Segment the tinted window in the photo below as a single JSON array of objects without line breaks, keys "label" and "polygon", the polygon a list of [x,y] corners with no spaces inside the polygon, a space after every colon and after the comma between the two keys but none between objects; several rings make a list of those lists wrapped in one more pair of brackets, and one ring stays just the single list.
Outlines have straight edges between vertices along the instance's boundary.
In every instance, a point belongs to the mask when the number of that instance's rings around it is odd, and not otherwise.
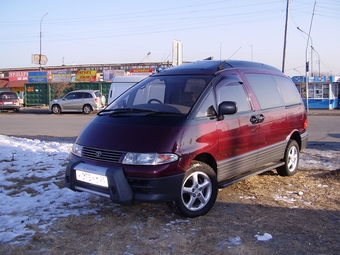
[{"label": "tinted window", "polygon": [[301,104],[301,97],[296,87],[292,81],[287,78],[276,76],[274,76],[281,93],[285,104],[287,106],[292,105]]},{"label": "tinted window", "polygon": [[217,84],[216,88],[217,102],[219,104],[224,101],[232,101],[236,102],[238,108],[238,112],[249,111],[250,109],[250,105],[248,99],[247,94],[244,89],[242,80],[237,76],[235,75],[227,75],[223,77],[223,79]]},{"label": "tinted window", "polygon": [[[101,97],[102,95],[99,91],[95,91],[94,93],[96,97]],[[91,95],[91,97],[92,97],[92,96]]]},{"label": "tinted window", "polygon": [[7,92],[9,93],[4,92],[6,93],[1,93],[0,99],[16,99],[18,98],[16,94],[12,92]]},{"label": "tinted window", "polygon": [[273,76],[272,75],[260,74],[247,74],[245,75],[257,98],[262,109],[266,109],[275,107],[279,107],[284,105],[279,89],[275,80]]},{"label": "tinted window", "polygon": [[65,96],[65,97],[67,100],[71,100],[76,98],[76,93],[70,93]]},{"label": "tinted window", "polygon": [[125,92],[112,104],[106,109],[115,108],[128,108],[152,110],[158,112],[165,112],[187,114],[198,99],[205,88],[212,78],[212,76],[192,75],[181,75],[177,76],[159,76],[149,77],[142,81]]},{"label": "tinted window", "polygon": [[93,96],[89,93],[82,93],[84,94],[84,98],[92,98]]}]

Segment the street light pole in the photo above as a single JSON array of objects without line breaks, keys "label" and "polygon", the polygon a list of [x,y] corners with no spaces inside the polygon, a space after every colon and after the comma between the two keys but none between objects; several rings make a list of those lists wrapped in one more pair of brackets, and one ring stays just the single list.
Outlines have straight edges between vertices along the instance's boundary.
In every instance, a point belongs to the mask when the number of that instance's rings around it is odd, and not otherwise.
[{"label": "street light pole", "polygon": [[[311,42],[311,46],[309,47],[311,47],[310,60],[311,64],[310,62],[311,68],[310,68],[311,70],[311,76],[313,76],[313,42],[312,37],[311,37],[304,31],[299,27],[297,27],[298,30],[306,35],[307,35]],[[308,42],[308,39],[307,40]]]},{"label": "street light pole", "polygon": [[317,52],[313,46],[311,46],[312,50],[318,55],[318,76],[320,76],[320,56],[318,52]]},{"label": "street light pole", "polygon": [[[315,1],[312,16],[311,20],[310,25],[308,36],[306,47],[305,55],[306,65],[306,71],[305,69],[306,75],[306,111],[309,112],[309,101],[308,103],[309,98],[308,94],[309,94],[308,84],[309,76],[308,78],[309,70],[309,64],[307,60],[307,56],[309,41],[311,39],[310,35],[313,21],[313,19],[315,11],[316,4],[316,0]],[[298,28],[301,32],[302,30]]]},{"label": "street light pole", "polygon": [[40,47],[39,62],[39,71],[40,71],[42,70],[41,65],[42,49],[42,24],[43,18],[49,13],[47,13],[41,18],[40,25]]}]

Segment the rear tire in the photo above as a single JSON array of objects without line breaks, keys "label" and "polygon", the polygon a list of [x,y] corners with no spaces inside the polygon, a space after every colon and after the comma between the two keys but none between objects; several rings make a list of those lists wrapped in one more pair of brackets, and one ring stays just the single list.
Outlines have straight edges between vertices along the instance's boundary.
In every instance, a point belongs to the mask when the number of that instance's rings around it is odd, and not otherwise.
[{"label": "rear tire", "polygon": [[88,114],[90,114],[92,111],[92,107],[89,105],[84,105],[83,109],[83,113]]},{"label": "rear tire", "polygon": [[182,216],[191,218],[201,216],[209,212],[215,203],[218,191],[218,187],[216,175],[212,168],[206,164],[202,162],[197,161],[193,161],[189,166],[182,183],[180,193],[180,197],[178,200],[167,203],[169,207],[173,212]]},{"label": "rear tire", "polygon": [[288,143],[288,144],[285,151],[285,155],[283,160],[286,164],[277,168],[277,171],[280,176],[291,176],[295,174],[297,172],[299,159],[299,147],[298,143],[294,140],[291,139]]}]

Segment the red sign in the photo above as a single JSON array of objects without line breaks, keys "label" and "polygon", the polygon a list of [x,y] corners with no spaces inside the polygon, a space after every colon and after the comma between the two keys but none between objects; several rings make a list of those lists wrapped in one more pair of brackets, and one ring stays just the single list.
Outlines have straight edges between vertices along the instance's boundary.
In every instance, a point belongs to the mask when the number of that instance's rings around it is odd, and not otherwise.
[{"label": "red sign", "polygon": [[15,81],[28,80],[28,71],[16,71],[14,72],[10,72],[8,73],[9,81]]},{"label": "red sign", "polygon": [[[15,72],[10,72],[8,73],[9,81],[27,81],[28,79],[28,73],[31,71],[13,71]],[[51,72],[52,72],[50,69],[48,72],[47,70],[48,79],[51,79]]]}]

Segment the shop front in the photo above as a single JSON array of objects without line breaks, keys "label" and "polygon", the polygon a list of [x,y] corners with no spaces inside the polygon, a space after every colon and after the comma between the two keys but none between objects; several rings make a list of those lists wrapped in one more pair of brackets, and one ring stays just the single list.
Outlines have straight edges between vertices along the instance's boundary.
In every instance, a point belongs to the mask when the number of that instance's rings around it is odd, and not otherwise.
[{"label": "shop front", "polygon": [[[314,77],[309,77],[308,82],[308,108],[313,109],[327,109],[331,110],[339,108],[339,102],[340,76],[318,76]],[[306,90],[306,80],[305,76],[293,76],[292,79],[296,86],[302,98],[305,105],[306,106],[307,95]]]}]

